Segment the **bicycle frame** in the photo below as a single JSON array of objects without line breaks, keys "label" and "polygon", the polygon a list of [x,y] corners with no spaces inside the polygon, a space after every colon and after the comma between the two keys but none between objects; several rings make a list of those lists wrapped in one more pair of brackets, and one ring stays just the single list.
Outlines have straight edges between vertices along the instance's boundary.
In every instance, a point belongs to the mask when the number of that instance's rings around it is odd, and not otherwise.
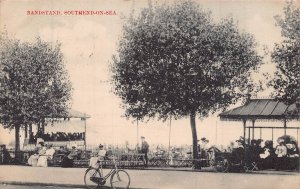
[{"label": "bicycle frame", "polygon": [[101,160],[100,163],[96,170],[99,171],[99,169],[101,169],[100,172],[103,179],[106,180],[112,175],[118,171],[116,160],[113,158],[114,167],[110,170],[108,174],[106,174],[103,178],[103,170]]}]

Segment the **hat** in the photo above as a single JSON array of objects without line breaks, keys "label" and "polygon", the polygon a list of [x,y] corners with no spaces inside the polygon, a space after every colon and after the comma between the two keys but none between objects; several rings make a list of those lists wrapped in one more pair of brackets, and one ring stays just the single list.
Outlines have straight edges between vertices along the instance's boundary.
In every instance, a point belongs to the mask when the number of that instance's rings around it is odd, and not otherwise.
[{"label": "hat", "polygon": [[143,136],[141,136],[141,138],[146,138]]},{"label": "hat", "polygon": [[204,137],[200,139],[202,140],[201,141],[205,142],[209,142],[209,140]]},{"label": "hat", "polygon": [[103,147],[103,145],[101,144],[99,144],[99,147]]},{"label": "hat", "polygon": [[279,145],[280,143],[284,143],[284,139],[280,138],[278,140]]},{"label": "hat", "polygon": [[77,148],[77,144],[76,143],[72,145],[72,148]]}]

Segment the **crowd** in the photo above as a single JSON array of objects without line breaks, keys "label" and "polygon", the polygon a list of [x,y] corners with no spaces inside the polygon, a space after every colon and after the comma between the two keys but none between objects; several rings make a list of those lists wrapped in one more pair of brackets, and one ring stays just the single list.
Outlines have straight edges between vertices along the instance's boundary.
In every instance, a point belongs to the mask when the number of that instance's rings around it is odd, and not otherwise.
[{"label": "crowd", "polygon": [[[260,139],[256,140],[251,140],[250,144],[245,144],[242,138],[237,141],[238,146],[232,150],[232,157],[231,162],[237,162],[245,159],[247,163],[254,163],[260,169],[265,169],[288,170],[293,170],[298,168],[299,164],[299,149],[296,141],[285,141],[284,139],[280,138],[277,140],[278,144],[275,148],[273,145],[273,141],[269,140],[265,141],[263,146],[263,140]],[[245,149],[246,151],[246,158],[245,155]]]},{"label": "crowd", "polygon": [[46,167],[48,166],[48,162],[52,160],[53,159],[55,154],[60,156],[62,160],[61,165],[62,163],[62,167],[73,167],[74,159],[78,158],[79,153],[77,149],[77,145],[75,144],[72,145],[72,149],[70,150],[66,150],[64,146],[61,146],[58,150],[54,149],[52,144],[46,145],[42,140],[37,146],[33,154],[29,157],[28,161],[28,165],[33,166],[42,167]]},{"label": "crowd", "polygon": [[46,141],[67,141],[84,140],[85,138],[85,134],[84,132],[78,133],[80,132],[72,133],[59,132],[53,133],[54,132],[42,134],[38,133],[35,136],[32,131],[32,133],[30,133],[29,142],[30,144],[34,144],[36,143],[38,138],[42,138]]},{"label": "crowd", "polygon": [[47,145],[44,144],[44,142],[39,142],[39,143],[37,147],[34,152],[34,154],[30,156],[28,160],[28,164],[32,166],[43,167],[47,167],[48,165],[48,160],[54,159],[53,158],[53,156],[55,152],[55,150],[51,144],[47,146]]}]

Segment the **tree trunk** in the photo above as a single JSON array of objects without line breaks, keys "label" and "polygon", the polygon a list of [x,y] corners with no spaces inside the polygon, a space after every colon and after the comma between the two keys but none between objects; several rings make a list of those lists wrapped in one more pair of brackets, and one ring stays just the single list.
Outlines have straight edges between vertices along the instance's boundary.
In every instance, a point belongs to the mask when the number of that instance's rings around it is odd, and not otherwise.
[{"label": "tree trunk", "polygon": [[28,126],[29,125],[25,124],[25,130],[24,128],[25,132],[25,137],[27,140],[28,136]]},{"label": "tree trunk", "polygon": [[196,169],[201,169],[200,162],[196,161],[198,160],[198,155],[197,142],[198,144],[197,133],[196,128],[195,115],[196,114],[194,110],[192,112],[191,110],[190,117],[190,121],[192,133],[193,147],[193,151],[194,167]]},{"label": "tree trunk", "polygon": [[20,146],[20,135],[19,137],[20,133],[20,125],[16,125],[15,128],[15,159],[17,160],[19,156]]}]

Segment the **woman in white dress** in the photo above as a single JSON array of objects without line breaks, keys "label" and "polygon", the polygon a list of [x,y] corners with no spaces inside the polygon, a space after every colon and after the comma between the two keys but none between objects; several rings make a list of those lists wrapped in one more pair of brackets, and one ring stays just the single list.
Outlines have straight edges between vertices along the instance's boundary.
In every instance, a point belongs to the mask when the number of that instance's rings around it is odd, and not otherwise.
[{"label": "woman in white dress", "polygon": [[47,148],[44,144],[44,142],[40,142],[41,146],[41,148],[39,152],[39,158],[37,164],[38,167],[47,167],[47,157],[46,152]]}]

